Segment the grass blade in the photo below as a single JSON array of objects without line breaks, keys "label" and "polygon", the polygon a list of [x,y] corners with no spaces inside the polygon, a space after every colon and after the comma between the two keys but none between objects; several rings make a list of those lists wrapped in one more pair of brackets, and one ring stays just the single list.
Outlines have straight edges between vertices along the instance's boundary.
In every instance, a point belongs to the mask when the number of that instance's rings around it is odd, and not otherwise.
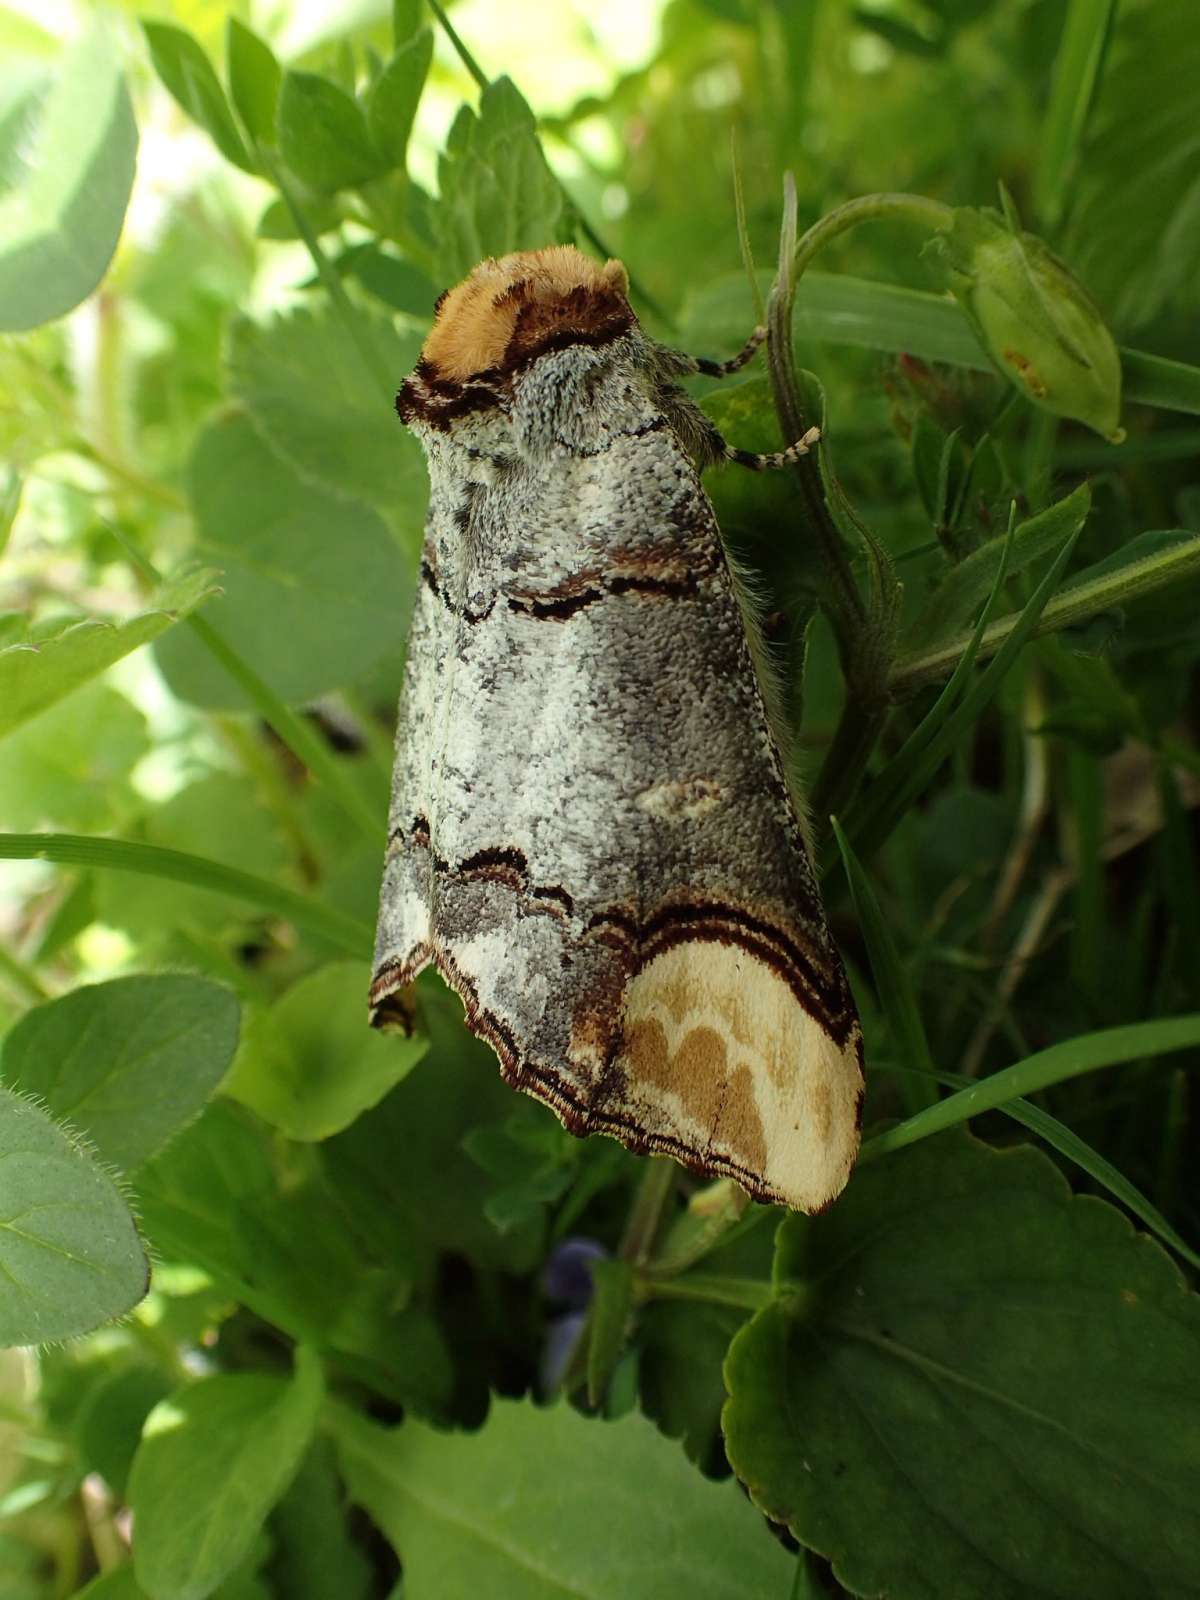
[{"label": "grass blade", "polygon": [[[1034,1133],[1104,1188],[1166,1244],[1190,1264],[1200,1270],[1200,1256],[1176,1231],[1153,1203],[1111,1163],[1071,1129],[1051,1115],[1023,1098],[1016,1098],[994,1108]],[[964,1088],[975,1082],[959,1074],[936,1071],[937,1081],[949,1087]],[[888,1063],[874,1070],[912,1076],[912,1069]]]},{"label": "grass blade", "polygon": [[1052,228],[1059,222],[1065,209],[1066,190],[1103,64],[1116,0],[1070,0],[1057,52],[1049,104],[1043,121],[1033,188],[1035,210],[1043,228]]},{"label": "grass blade", "polygon": [[962,1090],[865,1142],[859,1159],[875,1159],[990,1110],[1003,1107],[1016,1098],[1111,1065],[1200,1046],[1200,1012],[1095,1031],[1049,1047]]},{"label": "grass blade", "polygon": [[28,859],[130,872],[175,881],[223,895],[293,921],[296,926],[359,958],[369,955],[372,939],[370,927],[316,900],[260,877],[206,858],[158,846],[113,839],[50,832],[28,834],[0,833],[0,860]]},{"label": "grass blade", "polygon": [[835,816],[830,821],[843,861],[852,897],[869,956],[872,973],[882,1008],[902,1053],[912,1067],[925,1075],[924,1080],[910,1080],[915,1091],[910,1098],[910,1111],[933,1104],[938,1098],[933,1079],[935,1068],[915,995],[886,919],[880,908],[872,887]]}]

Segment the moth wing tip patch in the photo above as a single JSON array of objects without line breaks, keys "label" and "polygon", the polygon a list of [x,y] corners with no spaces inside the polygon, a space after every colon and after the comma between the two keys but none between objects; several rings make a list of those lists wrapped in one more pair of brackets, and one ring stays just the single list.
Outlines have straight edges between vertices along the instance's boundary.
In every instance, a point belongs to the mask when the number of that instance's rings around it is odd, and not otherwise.
[{"label": "moth wing tip patch", "polygon": [[855,1018],[841,1043],[803,1006],[787,977],[764,959],[740,946],[713,940],[689,940],[660,951],[636,976],[626,998],[622,1065],[631,1099],[642,1108],[653,1141],[710,1175],[734,1178],[754,1199],[810,1212],[825,1208],[845,1186],[858,1151],[862,1087],[860,1036]]}]

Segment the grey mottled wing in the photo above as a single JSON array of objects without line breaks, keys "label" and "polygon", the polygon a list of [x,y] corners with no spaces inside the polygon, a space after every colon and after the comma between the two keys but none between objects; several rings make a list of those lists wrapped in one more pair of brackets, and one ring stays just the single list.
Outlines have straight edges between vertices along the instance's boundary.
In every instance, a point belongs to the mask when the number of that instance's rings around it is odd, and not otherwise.
[{"label": "grey mottled wing", "polygon": [[815,1210],[840,1190],[856,1154],[862,1083],[858,1026],[753,671],[742,615],[711,509],[691,460],[653,393],[617,350],[591,357],[586,409],[562,404],[580,389],[579,351],[542,358],[510,411],[468,415],[426,441],[434,487],[404,695],[372,1000],[379,1005],[432,961],[464,999],[469,1025],[493,1044],[508,1082],[547,1101],[573,1133],[610,1132],[637,1150],[661,1150],[700,1170],[733,1177],[755,1197]]}]

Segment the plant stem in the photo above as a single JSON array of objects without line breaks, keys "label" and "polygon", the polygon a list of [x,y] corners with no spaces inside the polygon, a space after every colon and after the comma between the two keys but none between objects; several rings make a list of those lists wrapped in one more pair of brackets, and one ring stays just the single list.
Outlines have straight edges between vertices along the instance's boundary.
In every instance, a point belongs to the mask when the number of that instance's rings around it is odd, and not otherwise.
[{"label": "plant stem", "polygon": [[35,1003],[49,999],[49,992],[31,970],[8,950],[7,946],[0,942],[0,976],[8,979],[14,987],[20,990],[24,998],[30,999]]},{"label": "plant stem", "polygon": [[678,1175],[676,1163],[668,1157],[655,1157],[649,1161],[643,1172],[618,1252],[620,1258],[640,1264],[649,1259]]},{"label": "plant stem", "polygon": [[[819,821],[846,804],[854,793],[886,717],[889,701],[888,683],[892,633],[887,624],[894,595],[883,583],[868,606],[854,577],[842,537],[827,505],[818,458],[812,455],[795,463],[808,519],[820,547],[828,589],[828,612],[837,642],[847,692],[840,719],[812,793],[813,814]],[[880,193],[850,201],[819,220],[796,242],[796,191],[790,173],[785,178],[784,216],[779,265],[768,308],[770,372],[775,402],[785,439],[800,438],[805,428],[794,364],[792,325],[796,289],[803,273],[828,242],[866,221],[900,218],[936,231],[951,225],[951,208],[916,194]],[[869,550],[875,545],[864,531]]]},{"label": "plant stem", "polygon": [[741,1278],[717,1274],[690,1273],[683,1277],[659,1278],[646,1274],[639,1275],[636,1287],[640,1298],[683,1300],[730,1306],[757,1312],[769,1305],[775,1297],[771,1283],[759,1279]]}]

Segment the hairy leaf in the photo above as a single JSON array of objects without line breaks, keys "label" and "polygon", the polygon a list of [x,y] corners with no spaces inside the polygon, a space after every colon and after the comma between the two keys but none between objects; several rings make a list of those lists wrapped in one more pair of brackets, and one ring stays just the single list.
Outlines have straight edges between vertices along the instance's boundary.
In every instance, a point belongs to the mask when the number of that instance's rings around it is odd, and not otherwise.
[{"label": "hairy leaf", "polygon": [[5,1088],[0,1088],[0,1335],[0,1346],[39,1343],[78,1336],[129,1311],[147,1291],[148,1265],[130,1209],[114,1183],[78,1140],[71,1137],[36,1105]]},{"label": "hairy leaf", "polygon": [[200,978],[178,975],[134,976],[85,987],[28,1011],[0,1046],[0,1073],[10,1086],[36,1094],[52,1113],[84,1133],[104,1159],[132,1172],[198,1114],[232,1061],[238,1035],[238,1004],[230,991]]}]

